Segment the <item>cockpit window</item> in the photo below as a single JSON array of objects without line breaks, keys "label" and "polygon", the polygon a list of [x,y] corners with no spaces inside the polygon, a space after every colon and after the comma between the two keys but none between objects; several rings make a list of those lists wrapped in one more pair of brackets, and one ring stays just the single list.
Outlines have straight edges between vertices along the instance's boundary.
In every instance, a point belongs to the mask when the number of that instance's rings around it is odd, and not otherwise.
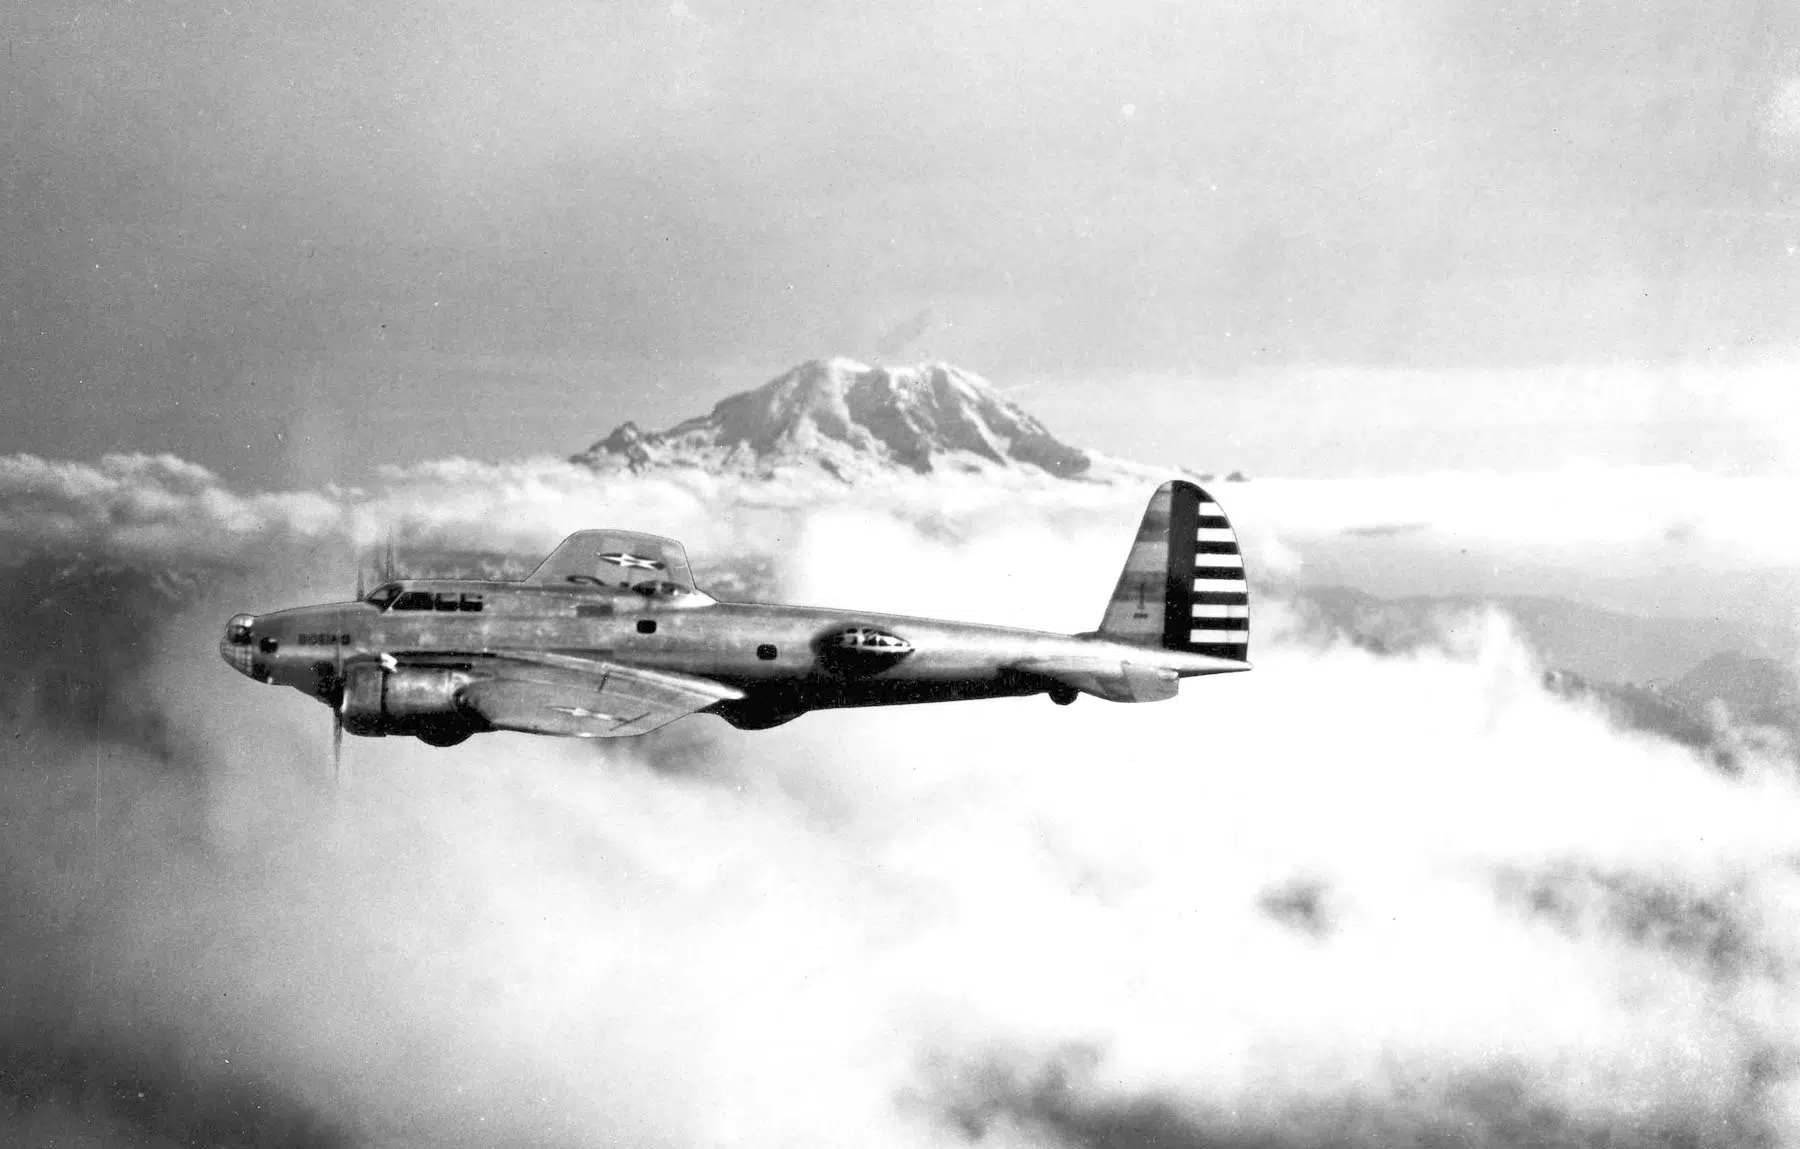
[{"label": "cockpit window", "polygon": [[392,609],[401,611],[420,610],[428,611],[434,609],[434,595],[428,591],[414,590],[402,593],[394,603]]},{"label": "cockpit window", "polygon": [[386,584],[375,589],[365,597],[364,601],[368,603],[385,609],[401,591],[397,584]]}]

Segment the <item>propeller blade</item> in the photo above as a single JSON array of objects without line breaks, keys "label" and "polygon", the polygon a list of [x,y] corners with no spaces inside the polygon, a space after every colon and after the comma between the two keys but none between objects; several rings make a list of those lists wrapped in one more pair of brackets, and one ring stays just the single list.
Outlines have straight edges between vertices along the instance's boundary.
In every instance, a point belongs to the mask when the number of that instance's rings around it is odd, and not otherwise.
[{"label": "propeller blade", "polygon": [[[347,683],[344,669],[343,648],[340,642],[335,648],[335,686],[337,695],[333,707],[333,740],[334,786],[341,786],[342,745],[344,732],[344,713],[347,702]],[[361,574],[359,562],[358,598],[361,598]]]},{"label": "propeller blade", "polygon": [[362,559],[359,553],[356,574],[355,599],[359,602],[364,599],[366,592],[364,578],[364,569]]}]

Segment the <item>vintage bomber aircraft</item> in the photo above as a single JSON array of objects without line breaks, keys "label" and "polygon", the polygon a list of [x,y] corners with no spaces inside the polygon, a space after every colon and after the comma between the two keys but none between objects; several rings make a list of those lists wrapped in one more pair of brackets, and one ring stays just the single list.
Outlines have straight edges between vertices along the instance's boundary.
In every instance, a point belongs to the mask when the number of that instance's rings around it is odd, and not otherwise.
[{"label": "vintage bomber aircraft", "polygon": [[693,712],[715,713],[740,729],[766,729],[816,709],[1037,694],[1066,706],[1081,692],[1121,703],[1173,698],[1181,677],[1248,670],[1248,587],[1237,541],[1220,506],[1192,482],[1171,481],[1155,491],[1099,629],[1076,636],[868,612],[718,601],[696,588],[681,544],[669,539],[622,530],[588,530],[571,535],[523,582],[397,579],[354,601],[232,617],[219,650],[228,664],[251,679],[294,687],[333,707],[336,735],[414,735],[434,746],[450,746],[485,730],[595,738],[640,735]]}]

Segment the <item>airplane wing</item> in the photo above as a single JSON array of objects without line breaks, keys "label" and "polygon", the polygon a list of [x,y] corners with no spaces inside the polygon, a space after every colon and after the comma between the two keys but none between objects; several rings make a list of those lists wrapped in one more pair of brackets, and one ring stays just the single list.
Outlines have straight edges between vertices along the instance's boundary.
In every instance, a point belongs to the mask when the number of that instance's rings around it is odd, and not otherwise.
[{"label": "airplane wing", "polygon": [[460,695],[464,704],[479,712],[494,729],[587,738],[636,736],[722,701],[744,697],[740,690],[700,677],[645,669],[604,661],[556,654],[522,651],[498,656],[489,675],[464,687]]},{"label": "airplane wing", "polygon": [[562,542],[524,581],[533,584],[564,584],[634,588],[645,582],[673,584],[679,591],[690,593],[696,590],[683,545],[676,540],[637,532],[605,529],[575,532]]}]

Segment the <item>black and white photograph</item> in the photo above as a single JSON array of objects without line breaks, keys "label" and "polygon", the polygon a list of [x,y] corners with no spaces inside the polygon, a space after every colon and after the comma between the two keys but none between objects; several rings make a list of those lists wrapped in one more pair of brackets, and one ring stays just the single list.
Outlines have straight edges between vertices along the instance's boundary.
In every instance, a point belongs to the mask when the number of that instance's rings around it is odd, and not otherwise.
[{"label": "black and white photograph", "polygon": [[17,0],[0,24],[0,1146],[50,1149],[1800,1149],[1800,7],[1770,1],[1219,0],[511,0]]}]

